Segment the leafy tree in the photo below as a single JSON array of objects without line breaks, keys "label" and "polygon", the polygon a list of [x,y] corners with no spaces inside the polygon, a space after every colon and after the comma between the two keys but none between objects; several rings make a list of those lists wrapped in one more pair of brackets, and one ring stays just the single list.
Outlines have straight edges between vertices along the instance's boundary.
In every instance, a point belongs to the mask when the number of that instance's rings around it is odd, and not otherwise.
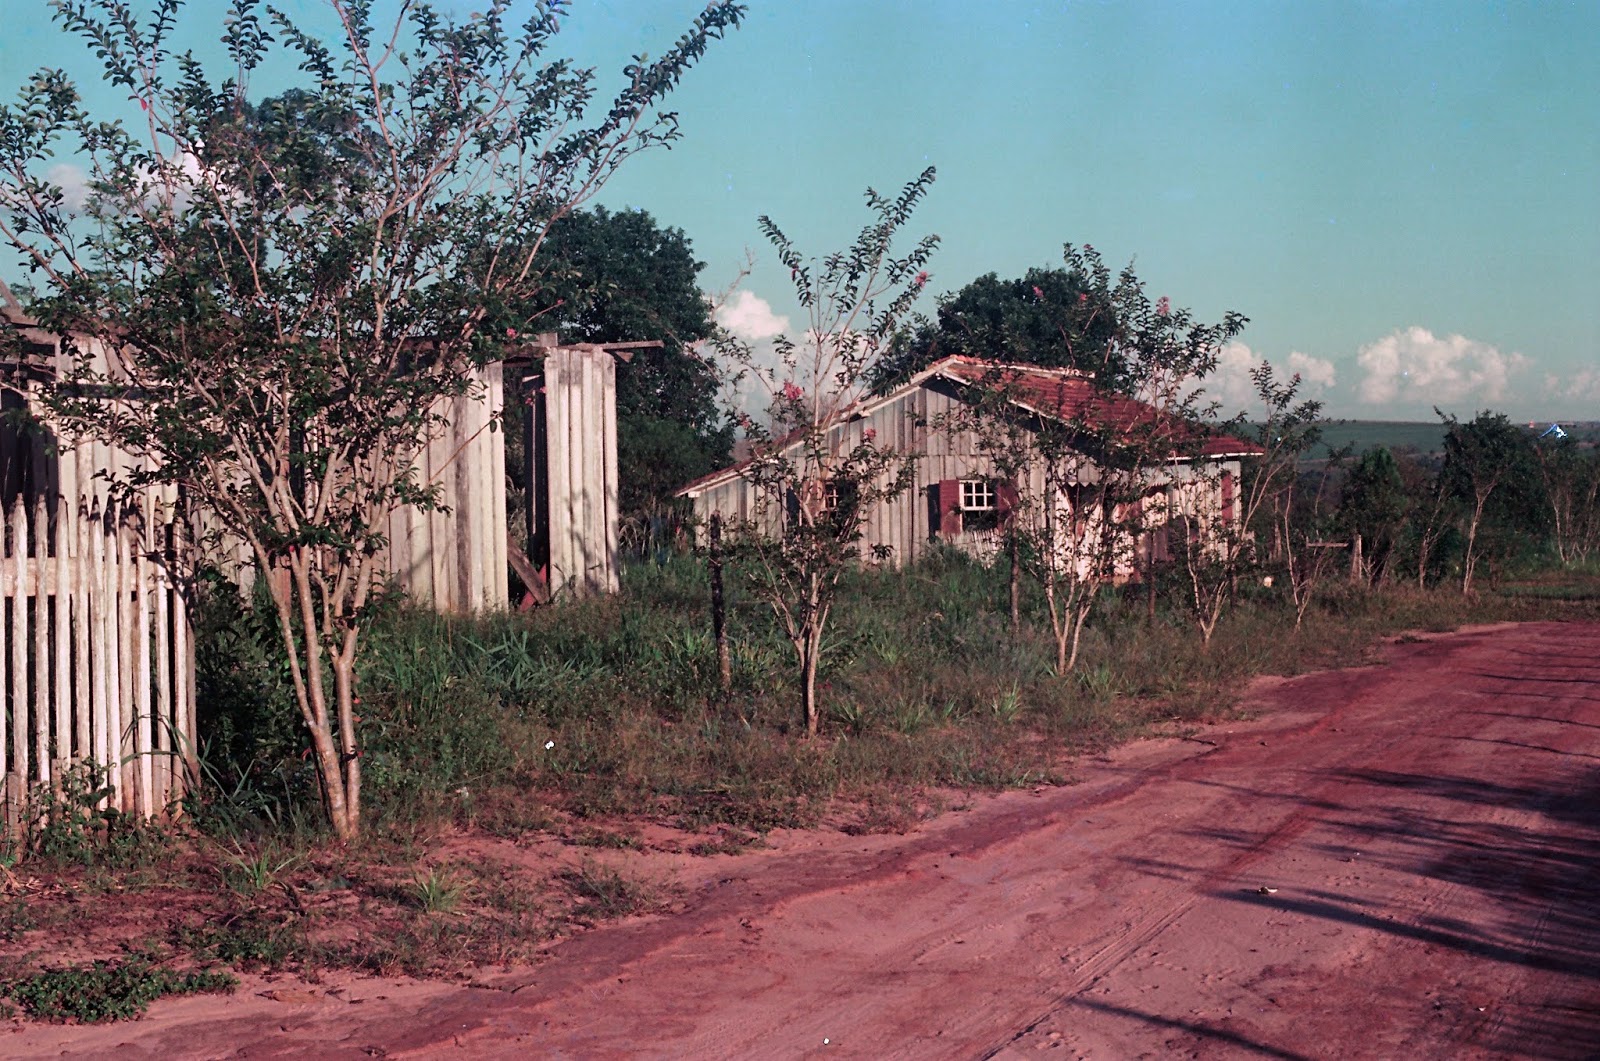
[{"label": "leafy tree", "polygon": [[936,172],[930,167],[892,198],[868,189],[865,196],[872,218],[848,249],[817,259],[806,258],[768,216],[759,225],[793,279],[799,304],[807,312],[807,331],[798,339],[778,337],[776,367],[762,367],[750,346],[725,333],[718,339],[722,352],[738,369],[764,386],[771,398],[772,432],[745,416],[743,421],[757,451],[742,473],[753,489],[757,512],[741,535],[756,589],[771,607],[797,656],[804,726],[809,737],[818,733],[817,669],[839,579],[858,555],[864,522],[876,504],[902,494],[911,484],[914,457],[877,442],[868,430],[852,441],[842,435],[847,411],[863,394],[872,368],[927,280],[926,266],[938,239],[927,235],[901,257],[893,256],[895,239],[933,182]]},{"label": "leafy tree", "polygon": [[[1153,519],[1166,519],[1163,471],[1207,435],[1200,424],[1202,391],[1195,385],[1214,369],[1217,348],[1243,328],[1244,318],[1231,313],[1221,325],[1200,325],[1187,310],[1173,311],[1166,299],[1150,299],[1131,264],[1114,278],[1093,247],[1064,247],[1065,268],[1051,275],[1071,279],[1070,297],[1059,301],[1060,324],[1053,353],[1034,347],[1041,356],[1077,355],[1076,363],[1050,366],[1097,369],[1082,382],[1093,394],[1086,400],[1050,402],[1038,394],[1019,394],[1024,374],[1000,368],[988,374],[952,426],[971,429],[994,468],[1016,494],[1007,531],[1014,575],[1024,571],[1042,590],[1056,645],[1056,671],[1063,674],[1075,667],[1083,630],[1103,588],[1132,562],[1137,541]],[[981,281],[965,291],[990,286]]]},{"label": "leafy tree", "polygon": [[1534,451],[1550,510],[1552,538],[1561,564],[1569,566],[1585,563],[1600,541],[1600,455],[1591,447],[1584,447],[1569,437],[1542,439],[1535,443]]},{"label": "leafy tree", "polygon": [[1345,479],[1339,511],[1340,522],[1352,541],[1352,547],[1363,560],[1364,575],[1374,584],[1383,578],[1389,566],[1411,508],[1411,500],[1401,476],[1400,467],[1393,454],[1385,447],[1379,446],[1364,452]]},{"label": "leafy tree", "polygon": [[1091,246],[1072,253],[1064,267],[1030,269],[1021,279],[1001,280],[995,272],[980,276],[940,302],[935,321],[923,320],[897,339],[871,376],[873,388],[884,392],[945,356],[961,354],[990,360],[1089,370],[1112,386],[1127,389],[1117,336],[1118,323],[1110,300],[1113,278]]},{"label": "leafy tree", "polygon": [[[596,75],[550,53],[565,13],[550,0],[515,27],[508,0],[492,0],[460,22],[421,2],[406,5],[393,25],[375,26],[365,0],[329,0],[342,28],[338,40],[320,41],[259,0],[232,0],[222,32],[234,75],[217,82],[192,53],[172,51],[182,0],[157,0],[143,24],[120,0],[60,0],[56,18],[97,55],[107,79],[139,103],[137,126],[89,115],[65,72],[45,69],[29,80],[17,105],[0,108],[0,234],[26,258],[42,293],[29,310],[72,342],[72,367],[45,399],[69,433],[99,438],[140,458],[124,486],[172,483],[248,549],[267,582],[332,829],[349,838],[361,827],[361,747],[355,714],[357,656],[390,513],[398,506],[438,504],[414,459],[440,423],[439,399],[473,393],[480,365],[500,355],[501,337],[484,334],[493,311],[533,297],[549,227],[585,200],[633,153],[677,137],[675,117],[657,107],[709,45],[744,18],[740,4],[714,2],[658,61],[638,58],[624,70],[622,87],[593,115]],[[251,78],[270,56],[282,53],[309,77],[300,92],[253,106]],[[89,168],[88,204],[75,216],[61,187],[39,175],[62,149]]]},{"label": "leafy tree", "polygon": [[1444,465],[1441,471],[1442,483],[1460,503],[1465,541],[1462,574],[1462,593],[1470,593],[1478,565],[1485,557],[1484,530],[1498,531],[1487,554],[1503,556],[1515,532],[1537,530],[1537,516],[1545,510],[1545,499],[1536,495],[1541,485],[1531,438],[1504,415],[1485,410],[1465,424],[1440,412],[1446,428]]}]

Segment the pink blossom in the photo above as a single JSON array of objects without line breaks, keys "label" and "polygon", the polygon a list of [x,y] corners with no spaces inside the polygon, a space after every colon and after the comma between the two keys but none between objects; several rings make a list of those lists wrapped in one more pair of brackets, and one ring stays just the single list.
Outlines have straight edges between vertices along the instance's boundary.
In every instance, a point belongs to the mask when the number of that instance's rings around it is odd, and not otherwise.
[{"label": "pink blossom", "polygon": [[924,270],[917,274],[913,281],[915,287],[920,288],[925,285],[929,277],[928,271]]},{"label": "pink blossom", "polygon": [[1032,291],[1035,297],[1042,300],[1044,298],[1044,294],[1040,286],[1034,285]]},{"label": "pink blossom", "polygon": [[781,392],[783,398],[790,401],[798,401],[802,399],[804,395],[802,389],[792,381],[786,381],[783,385]]},{"label": "pink blossom", "polygon": [[1158,300],[1156,309],[1159,315],[1166,316],[1170,314],[1170,304],[1167,296],[1161,296]]},{"label": "pink blossom", "polygon": [[1088,301],[1088,295],[1085,293],[1080,293],[1078,300],[1079,304],[1086,304]]},{"label": "pink blossom", "polygon": [[875,429],[868,428],[863,431],[863,443],[870,443],[874,441],[876,436]]},{"label": "pink blossom", "polygon": [[517,329],[508,327],[506,330],[506,337],[509,339],[516,339],[519,333],[518,333]]}]

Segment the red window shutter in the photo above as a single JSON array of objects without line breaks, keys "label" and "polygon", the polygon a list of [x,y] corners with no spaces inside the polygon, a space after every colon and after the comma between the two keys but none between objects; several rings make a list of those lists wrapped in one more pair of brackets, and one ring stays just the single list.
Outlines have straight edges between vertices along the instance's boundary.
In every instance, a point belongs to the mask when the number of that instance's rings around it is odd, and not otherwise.
[{"label": "red window shutter", "polygon": [[1231,472],[1224,471],[1221,481],[1221,510],[1223,519],[1230,524],[1234,518],[1234,480]]},{"label": "red window shutter", "polygon": [[940,481],[937,487],[938,534],[942,537],[951,538],[960,534],[962,530],[960,488],[960,481],[955,479]]}]

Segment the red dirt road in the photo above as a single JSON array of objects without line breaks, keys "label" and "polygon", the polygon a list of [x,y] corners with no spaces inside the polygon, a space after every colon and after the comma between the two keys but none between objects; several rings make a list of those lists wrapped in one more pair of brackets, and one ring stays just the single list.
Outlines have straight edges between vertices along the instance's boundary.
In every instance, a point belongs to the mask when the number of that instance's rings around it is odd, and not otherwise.
[{"label": "red dirt road", "polygon": [[766,852],[685,862],[689,898],[682,914],[599,929],[556,947],[544,964],[480,987],[354,983],[339,996],[323,987],[262,997],[259,980],[233,999],[187,999],[159,1005],[143,1023],[106,1029],[28,1026],[0,1040],[6,1056],[221,1057],[1034,1057],[1597,1057],[1600,1044],[1600,625],[1535,624],[1484,629],[1393,646],[1382,665],[1257,685],[1258,722],[1211,727],[1194,740],[1143,741],[1083,767],[1081,785],[981,799],[905,838],[792,833]]}]

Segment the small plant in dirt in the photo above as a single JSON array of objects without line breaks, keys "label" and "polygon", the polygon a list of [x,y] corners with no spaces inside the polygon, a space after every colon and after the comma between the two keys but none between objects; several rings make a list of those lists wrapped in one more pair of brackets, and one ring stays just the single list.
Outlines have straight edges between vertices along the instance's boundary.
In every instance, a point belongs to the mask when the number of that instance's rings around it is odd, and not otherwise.
[{"label": "small plant in dirt", "polygon": [[578,901],[571,911],[573,920],[591,923],[645,913],[659,908],[661,900],[656,888],[647,882],[628,876],[621,872],[586,860],[583,864],[562,874],[561,878]]},{"label": "small plant in dirt", "polygon": [[233,851],[222,853],[221,873],[224,883],[233,891],[246,899],[257,895],[280,883],[287,873],[305,861],[305,855],[291,852],[287,853],[272,844],[264,844],[252,851],[236,842]]},{"label": "small plant in dirt", "polygon": [[408,884],[403,892],[409,903],[427,914],[453,914],[462,903],[467,891],[466,884],[447,867],[435,866]]},{"label": "small plant in dirt", "polygon": [[181,973],[136,960],[119,964],[96,960],[92,965],[45,970],[6,984],[6,993],[30,1015],[47,1020],[73,1020],[90,1023],[129,1019],[142,1015],[153,1001],[164,996],[218,992],[231,993],[239,983],[235,977],[224,972],[204,971]]},{"label": "small plant in dirt", "polygon": [[58,866],[76,865],[85,867],[126,868],[149,864],[159,853],[163,841],[156,829],[106,805],[113,794],[104,766],[84,759],[63,772],[54,786],[35,785],[28,797],[24,814],[26,829],[24,846],[27,853]]},{"label": "small plant in dirt", "polygon": [[643,842],[637,836],[621,832],[599,829],[590,829],[572,835],[567,842],[578,846],[596,848],[639,850],[643,848]]},{"label": "small plant in dirt", "polygon": [[175,934],[175,945],[205,960],[213,960],[243,968],[282,969],[305,951],[304,933],[297,923],[284,920],[284,916],[265,910],[248,910],[223,919],[218,925],[179,928]]}]

